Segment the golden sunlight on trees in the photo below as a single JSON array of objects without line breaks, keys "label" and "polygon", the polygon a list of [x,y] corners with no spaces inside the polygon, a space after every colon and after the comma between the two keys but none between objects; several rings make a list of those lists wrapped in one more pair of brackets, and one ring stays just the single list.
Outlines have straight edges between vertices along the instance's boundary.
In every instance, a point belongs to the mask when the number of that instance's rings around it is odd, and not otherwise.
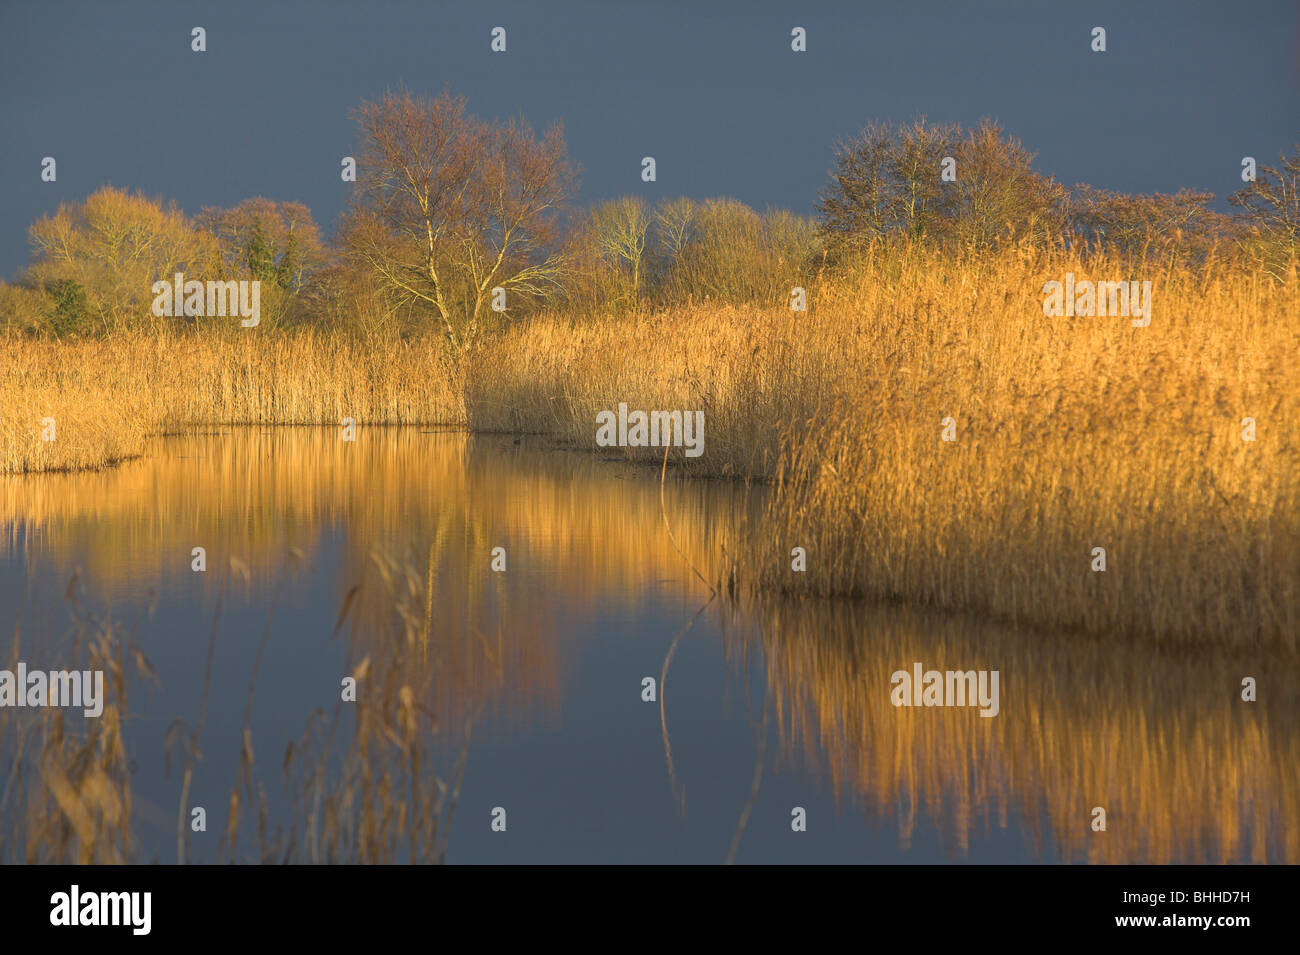
[{"label": "golden sunlight on trees", "polygon": [[923,118],[905,125],[870,123],[853,139],[839,146],[830,182],[819,200],[824,235],[832,251],[843,254],[866,246],[879,239],[903,237],[953,243],[968,249],[984,249],[999,243],[1041,242],[1058,235],[1065,218],[1066,190],[1055,181],[1031,170],[1032,154],[988,119],[969,132],[956,125],[928,125]]},{"label": "golden sunlight on trees", "polygon": [[576,190],[576,173],[569,165],[562,133],[556,126],[539,138],[524,122],[488,123],[467,113],[464,99],[445,93],[432,100],[402,90],[362,104],[355,114],[361,140],[358,188],[341,230],[341,245],[351,260],[367,266],[397,300],[421,303],[435,314],[449,343],[459,347],[475,339],[482,329],[485,305],[496,287],[527,299],[545,296],[555,288],[562,266],[555,249],[557,212]]},{"label": "golden sunlight on trees", "polygon": [[1182,190],[1175,194],[1132,195],[1099,189],[1083,184],[1075,189],[1071,197],[1070,228],[1073,235],[1099,246],[1103,246],[1122,256],[1133,258],[1157,257],[1173,264],[1181,258],[1200,256],[1209,251],[1225,226],[1226,218],[1209,210],[1206,205],[1213,199],[1213,194]]},{"label": "golden sunlight on trees", "polygon": [[660,238],[665,236],[664,224],[682,223],[679,231],[666,231],[669,242],[682,233],[687,238],[673,254],[669,246],[662,258],[666,272],[663,281],[666,288],[693,301],[706,300],[736,302],[785,300],[791,287],[802,283],[821,247],[813,220],[776,209],[760,214],[739,200],[715,197],[692,205],[687,218],[685,209],[666,205],[668,219],[660,218]]},{"label": "golden sunlight on trees", "polygon": [[37,221],[30,230],[34,264],[12,284],[0,284],[0,327],[25,334],[61,337],[161,329],[169,320],[150,315],[151,284],[182,270],[188,279],[258,279],[266,328],[304,323],[372,336],[408,336],[431,330],[454,351],[545,309],[562,308],[573,317],[605,317],[707,302],[734,305],[786,303],[796,287],[813,303],[824,299],[825,282],[879,268],[881,248],[897,245],[919,255],[959,253],[963,261],[1013,248],[1080,254],[1098,252],[1129,265],[1156,264],[1164,270],[1232,261],[1284,282],[1295,267],[1300,233],[1300,147],[1276,167],[1258,166],[1257,178],[1228,199],[1239,211],[1227,216],[1210,208],[1214,196],[1185,189],[1172,194],[1131,195],[1079,184],[1069,189],[1032,169],[1033,155],[992,120],[976,126],[872,123],[840,146],[815,218],[777,209],[760,212],[737,199],[624,196],[578,208],[569,205],[577,181],[558,128],[538,136],[522,122],[492,122],[469,115],[464,100],[447,93],[431,99],[400,90],[358,107],[360,174],[349,204],[328,243],[303,204],[254,197],[227,209],[206,208],[191,220],[173,205],[108,186]]},{"label": "golden sunlight on trees", "polygon": [[815,220],[776,208],[761,214],[736,199],[718,198],[697,201],[683,197],[664,200],[652,207],[639,197],[630,196],[596,204],[590,211],[573,216],[568,224],[563,282],[566,304],[577,309],[612,314],[706,301],[735,304],[784,301],[794,286],[805,284],[821,265],[821,241]]},{"label": "golden sunlight on trees", "polygon": [[104,187],[87,197],[84,202],[61,204],[55,215],[42,217],[30,227],[29,237],[35,258],[27,280],[57,297],[65,311],[78,296],[70,282],[84,292],[85,306],[84,320],[68,315],[68,321],[77,327],[68,330],[95,332],[119,331],[146,322],[159,323],[150,313],[151,284],[180,270],[196,278],[215,265],[215,250],[211,241],[192,227],[178,207],[112,187]]},{"label": "golden sunlight on trees", "polygon": [[635,196],[625,196],[595,205],[591,212],[590,223],[597,251],[606,263],[622,275],[630,286],[620,297],[628,297],[634,305],[640,298],[644,273],[647,236],[650,226],[650,211],[645,199]]},{"label": "golden sunlight on trees", "polygon": [[907,126],[869,123],[854,140],[839,145],[831,182],[818,202],[828,243],[837,251],[856,248],[895,233],[917,237],[925,235],[938,207],[946,200],[938,173],[943,157],[949,153],[956,138],[955,127],[927,126],[922,118]]},{"label": "golden sunlight on trees", "polygon": [[280,202],[260,197],[246,200],[229,209],[204,208],[195,221],[216,240],[222,278],[244,277],[261,282],[262,319],[272,328],[291,316],[300,294],[319,268],[326,264],[327,254],[311,212],[305,205],[295,202]]},{"label": "golden sunlight on trees", "polygon": [[679,197],[661,203],[654,212],[654,230],[658,246],[664,258],[669,262],[676,261],[695,236],[695,222],[696,204],[691,198]]},{"label": "golden sunlight on trees", "polygon": [[1039,245],[1059,234],[1065,219],[1067,191],[1059,183],[1032,170],[1033,157],[1018,140],[1007,136],[999,125],[986,120],[954,145],[952,155],[956,161],[955,198],[949,211],[952,237],[964,248],[984,249],[1002,242],[1015,243],[1026,240]]},{"label": "golden sunlight on trees", "polygon": [[1243,211],[1250,234],[1241,244],[1276,278],[1281,279],[1288,268],[1293,268],[1300,246],[1300,144],[1292,146],[1292,155],[1281,157],[1281,168],[1261,166],[1255,180],[1228,198],[1229,202]]}]

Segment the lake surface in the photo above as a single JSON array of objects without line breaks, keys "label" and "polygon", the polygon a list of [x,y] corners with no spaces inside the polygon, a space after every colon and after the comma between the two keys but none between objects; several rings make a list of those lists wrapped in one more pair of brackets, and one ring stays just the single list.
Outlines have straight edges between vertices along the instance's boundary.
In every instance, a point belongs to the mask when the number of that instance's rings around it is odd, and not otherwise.
[{"label": "lake surface", "polygon": [[[863,603],[712,594],[694,570],[710,581],[745,530],[762,532],[762,492],[726,482],[659,479],[659,471],[524,439],[412,428],[361,428],[349,443],[333,428],[219,428],[153,440],[145,457],[99,472],[0,478],[0,650],[36,669],[71,667],[87,634],[108,630],[126,646],[126,722],[134,845],[142,859],[175,862],[184,757],[176,755],[177,719],[189,733],[208,697],[186,808],[205,807],[208,830],[188,835],[194,861],[273,857],[431,859],[460,863],[525,862],[1300,862],[1300,835],[1284,821],[1300,818],[1300,693],[1294,660],[1208,649],[1161,651],[1133,639],[1045,633],[980,620]],[[971,707],[894,707],[890,675],[920,662],[925,668],[1000,671],[1000,712],[989,719]],[[236,838],[226,838],[232,792],[242,809]],[[13,794],[0,810],[0,832],[16,828]],[[1245,676],[1259,680],[1258,702],[1240,700]],[[358,702],[342,702],[342,680],[356,676]],[[1107,831],[1092,831],[1093,807],[1106,809]],[[194,547],[205,548],[206,571],[192,570]],[[644,678],[655,679],[656,700],[643,700]],[[504,548],[505,571],[493,570],[494,548]],[[807,830],[791,829],[800,808]]]}]

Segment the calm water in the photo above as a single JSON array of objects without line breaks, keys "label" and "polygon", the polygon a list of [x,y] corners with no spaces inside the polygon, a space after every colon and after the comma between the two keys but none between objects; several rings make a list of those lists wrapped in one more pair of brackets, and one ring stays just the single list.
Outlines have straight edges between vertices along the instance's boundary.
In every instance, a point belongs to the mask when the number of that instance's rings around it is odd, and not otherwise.
[{"label": "calm water", "polygon": [[[167,731],[178,718],[193,726],[203,697],[210,639],[214,641],[208,708],[188,805],[207,808],[208,832],[192,834],[191,853],[200,862],[228,857],[222,839],[232,790],[260,794],[270,826],[286,831],[336,791],[396,807],[408,796],[411,753],[400,740],[420,738],[420,770],[450,781],[465,758],[453,819],[443,827],[449,862],[724,862],[733,851],[736,862],[1121,862],[1300,861],[1300,836],[1283,821],[1300,817],[1300,754],[1295,661],[1209,651],[1158,652],[1135,641],[1022,631],[976,620],[865,605],[713,597],[690,565],[709,579],[744,528],[761,528],[759,493],[721,482],[659,481],[659,472],[523,441],[413,429],[361,429],[352,444],[330,429],[229,429],[155,439],[146,457],[103,472],[4,479],[0,486],[0,622],[31,668],[69,667],[78,629],[110,627],[157,671],[153,681],[128,652],[127,740],[136,842],[145,858],[175,861],[180,771],[165,761]],[[982,719],[974,708],[893,708],[889,675],[916,662],[935,668],[1000,670],[1000,715]],[[360,703],[340,703],[340,681],[358,673],[360,699],[386,718],[357,729]],[[240,778],[240,749],[251,685],[251,783]],[[256,858],[255,818],[245,816],[235,857]],[[322,753],[313,789],[301,787],[300,764],[304,753]],[[425,844],[394,837],[394,858],[429,857]],[[1258,703],[1239,701],[1242,676],[1260,679]],[[1090,831],[1092,807],[1107,808],[1107,832]],[[193,547],[206,548],[207,572],[191,570]],[[642,701],[643,678],[656,679],[659,701]],[[791,831],[793,808],[806,810],[807,831]],[[491,830],[494,808],[506,810],[506,832]],[[505,549],[505,572],[490,569],[496,547]],[[384,824],[400,834],[410,821],[395,816]],[[334,803],[344,821],[356,805]]]}]

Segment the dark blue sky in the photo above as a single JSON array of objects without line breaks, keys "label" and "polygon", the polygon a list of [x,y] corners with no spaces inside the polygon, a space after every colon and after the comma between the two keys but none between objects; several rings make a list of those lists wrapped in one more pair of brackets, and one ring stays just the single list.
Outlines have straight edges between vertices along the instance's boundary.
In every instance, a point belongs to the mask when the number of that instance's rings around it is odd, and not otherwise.
[{"label": "dark blue sky", "polygon": [[[521,114],[538,127],[562,120],[572,156],[583,168],[583,201],[623,194],[733,196],[760,208],[775,204],[808,213],[831,164],[833,143],[872,119],[974,122],[992,116],[1037,155],[1036,167],[1062,181],[1132,191],[1209,190],[1222,197],[1239,187],[1242,155],[1270,164],[1300,136],[1300,2],[875,3],[739,2],[346,2],[80,2],[0,0],[0,274],[10,276],[27,261],[26,226],[38,216],[109,183],[175,199],[189,212],[257,195],[305,202],[328,232],[350,187],[339,179],[340,158],[354,151],[350,108],[401,82],[417,91],[463,93],[475,113],[497,117]],[[1092,26],[1107,28],[1108,52],[1096,55],[1088,47]],[[58,160],[58,182],[40,182],[40,160],[49,154]],[[640,158],[657,157],[658,183],[640,182]],[[808,29],[808,52],[790,51],[791,27]],[[208,52],[190,52],[190,29],[206,28]],[[490,52],[490,29],[507,29],[507,53]]]}]

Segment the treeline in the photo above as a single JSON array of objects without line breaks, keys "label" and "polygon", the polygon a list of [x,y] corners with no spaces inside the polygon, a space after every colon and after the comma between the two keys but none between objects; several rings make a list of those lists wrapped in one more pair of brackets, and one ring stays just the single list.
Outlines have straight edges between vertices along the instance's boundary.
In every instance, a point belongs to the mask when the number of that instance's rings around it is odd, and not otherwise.
[{"label": "treeline", "polygon": [[[830,248],[844,254],[876,241],[904,238],[975,252],[1010,244],[1101,246],[1120,257],[1203,261],[1215,248],[1245,248],[1257,228],[1264,238],[1279,237],[1293,254],[1297,227],[1296,190],[1300,154],[1284,160],[1282,171],[1265,166],[1254,181],[1228,200],[1246,213],[1235,218],[1210,210],[1213,193],[1182,190],[1174,194],[1131,195],[1080,185],[1070,189],[1032,169],[1033,155],[990,120],[969,131],[957,125],[929,125],[922,120],[905,125],[872,124],[838,150],[830,184],[819,201],[822,233]],[[1261,215],[1264,207],[1291,207],[1282,219]]]},{"label": "treeline", "polygon": [[356,109],[358,179],[341,220],[328,242],[305,205],[258,198],[188,217],[173,204],[108,186],[37,221],[28,230],[33,261],[13,284],[0,283],[0,327],[53,336],[96,335],[209,321],[151,315],[152,283],[182,271],[187,279],[260,280],[262,323],[267,329],[305,324],[401,335],[435,329],[453,347],[462,347],[504,323],[545,307],[598,316],[709,301],[735,304],[786,301],[793,287],[853,266],[866,252],[901,245],[975,256],[1007,247],[1100,248],[1140,264],[1194,265],[1231,259],[1285,281],[1294,280],[1300,230],[1300,147],[1228,198],[1238,211],[1229,216],[1210,210],[1211,193],[1128,195],[1082,186],[1069,189],[1032,169],[1033,155],[996,125],[872,124],[840,147],[813,218],[773,209],[761,213],[732,198],[648,200],[632,195],[575,209],[577,177],[558,127],[539,135],[521,121],[489,122],[467,113],[464,100],[446,93],[432,100],[398,90]]},{"label": "treeline", "polygon": [[251,198],[230,209],[207,209],[189,218],[173,204],[105,186],[81,202],[63,204],[54,215],[41,218],[28,229],[34,260],[15,285],[0,285],[0,313],[8,327],[63,336],[75,334],[100,335],[158,325],[175,320],[152,315],[153,283],[183,271],[188,279],[248,279],[261,281],[261,317],[272,326],[301,318],[312,287],[333,257],[306,205]]}]

